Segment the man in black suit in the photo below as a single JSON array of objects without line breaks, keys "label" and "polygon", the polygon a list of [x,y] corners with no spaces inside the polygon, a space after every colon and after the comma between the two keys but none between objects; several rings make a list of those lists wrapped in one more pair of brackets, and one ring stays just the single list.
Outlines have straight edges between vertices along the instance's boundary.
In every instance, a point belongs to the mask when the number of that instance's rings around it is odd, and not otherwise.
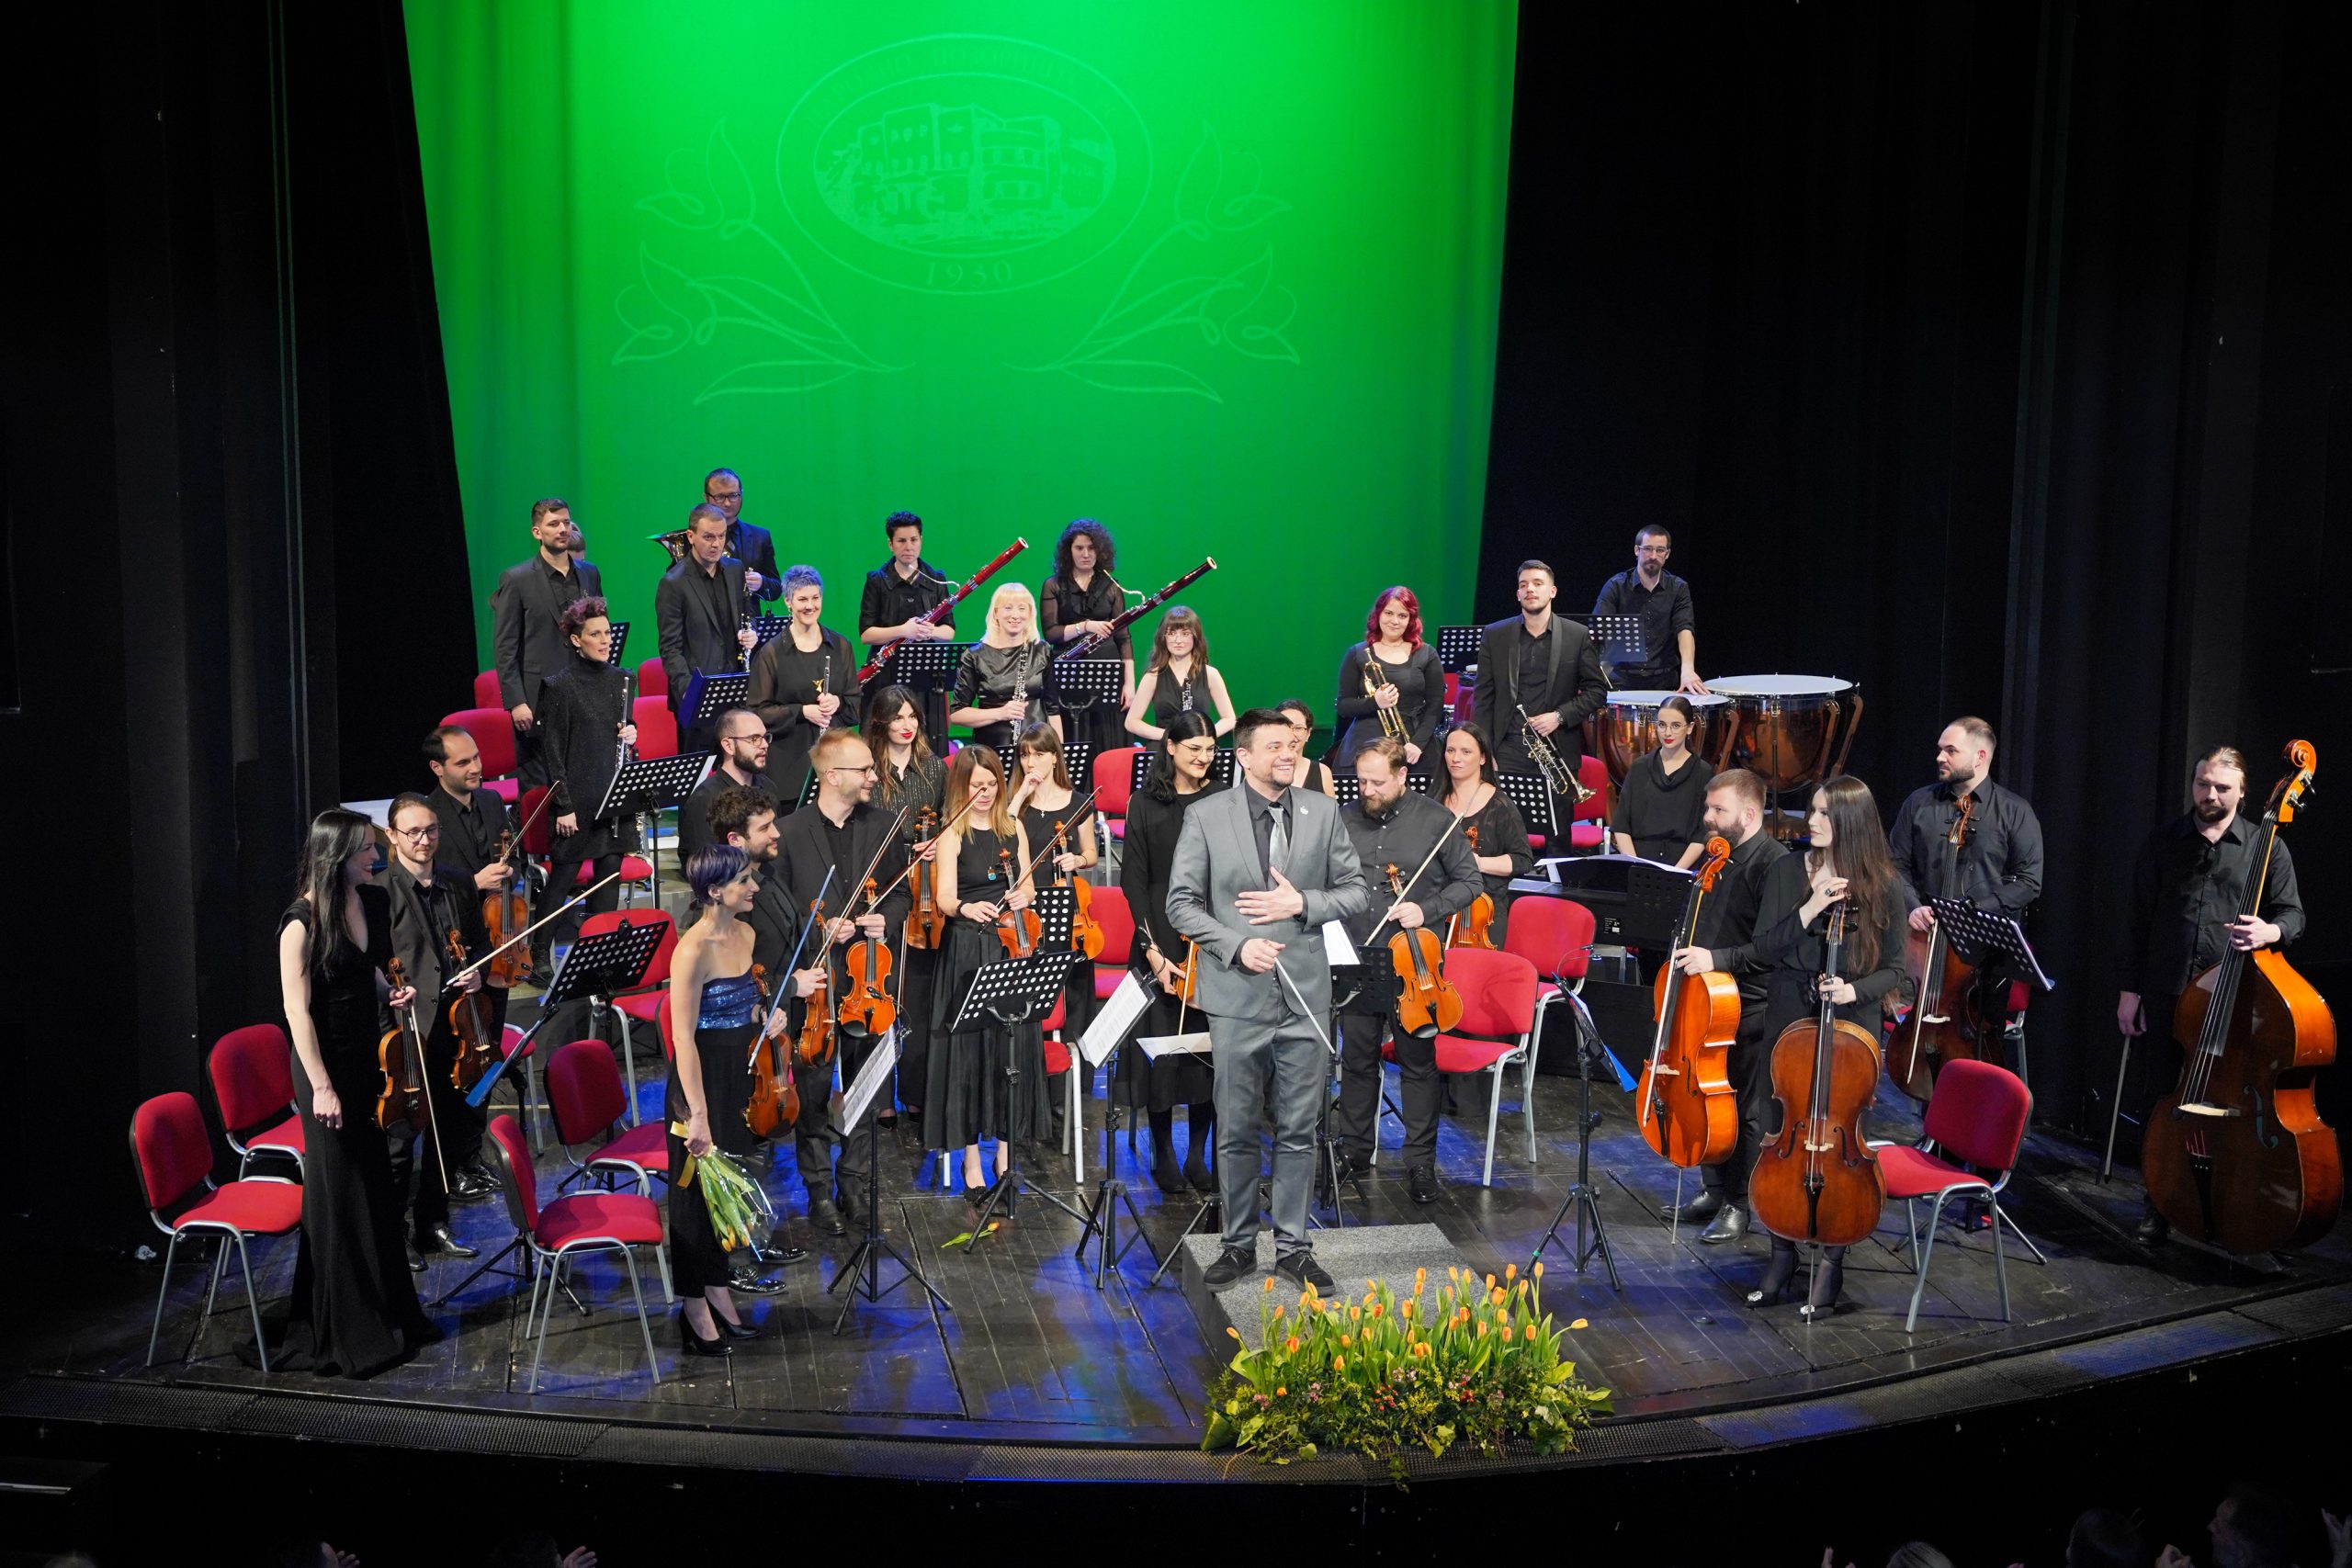
[{"label": "man in black suit", "polygon": [[726,790],[736,788],[759,791],[774,796],[777,794],[774,782],[763,773],[770,742],[765,726],[752,709],[739,705],[723,708],[714,718],[718,761],[707,777],[687,796],[678,814],[678,853],[681,865],[687,863],[699,850],[726,840],[710,819],[711,807]]},{"label": "man in black suit", "polygon": [[502,705],[507,709],[516,732],[518,773],[526,785],[549,783],[541,755],[535,711],[545,678],[564,668],[572,651],[558,623],[562,607],[576,600],[603,594],[600,570],[583,559],[575,559],[570,547],[574,534],[567,502],[551,496],[533,502],[531,534],[538,547],[534,556],[503,572],[493,596],[493,654]]},{"label": "man in black suit", "polygon": [[781,581],[771,531],[739,520],[743,500],[742,481],[733,470],[720,468],[705,477],[704,502],[718,507],[727,519],[726,554],[743,564],[745,591],[763,603],[773,603],[781,596]]},{"label": "man in black suit", "polygon": [[1607,688],[1596,650],[1584,626],[1554,615],[1556,583],[1552,569],[1542,560],[1528,560],[1519,568],[1517,592],[1521,615],[1485,626],[1481,637],[1473,715],[1490,741],[1499,768],[1514,773],[1536,773],[1522,738],[1520,709],[1525,709],[1527,728],[1551,743],[1572,773],[1582,757],[1580,724],[1607,702]]},{"label": "man in black suit", "polygon": [[756,644],[755,635],[747,625],[743,563],[726,555],[727,522],[725,513],[716,505],[702,503],[689,513],[688,553],[662,577],[657,587],[655,604],[659,651],[666,671],[669,705],[678,718],[682,753],[713,750],[716,731],[710,724],[693,728],[685,703],[693,672],[730,673],[742,669],[742,659]]}]

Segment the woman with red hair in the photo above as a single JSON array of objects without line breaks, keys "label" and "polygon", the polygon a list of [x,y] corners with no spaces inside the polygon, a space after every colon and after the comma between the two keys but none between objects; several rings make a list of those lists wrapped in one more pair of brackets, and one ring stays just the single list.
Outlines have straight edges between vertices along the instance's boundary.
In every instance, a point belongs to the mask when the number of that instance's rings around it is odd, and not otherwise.
[{"label": "woman with red hair", "polygon": [[1339,677],[1338,715],[1347,725],[1333,763],[1341,771],[1352,772],[1357,752],[1384,733],[1383,711],[1396,715],[1406,745],[1408,764],[1419,764],[1430,746],[1444,699],[1444,677],[1434,648],[1424,640],[1419,600],[1408,588],[1397,584],[1381,592],[1367,616],[1365,639],[1351,647],[1343,657]]}]

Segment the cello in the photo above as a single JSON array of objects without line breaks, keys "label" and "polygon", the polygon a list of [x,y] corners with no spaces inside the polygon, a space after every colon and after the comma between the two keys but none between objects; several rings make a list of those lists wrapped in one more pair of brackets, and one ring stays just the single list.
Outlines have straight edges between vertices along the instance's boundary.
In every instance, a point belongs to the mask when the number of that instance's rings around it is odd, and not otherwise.
[{"label": "cello", "polygon": [[[1951,1061],[1980,1058],[1989,1031],[1977,1001],[1976,967],[1957,955],[1939,921],[1923,933],[1914,931],[1906,936],[1906,971],[1917,990],[1914,1010],[1900,1044],[1885,1062],[1889,1078],[1909,1097],[1924,1105],[1930,1098],[1936,1074]],[[1972,817],[1977,802],[1974,791],[1962,796],[1956,819],[1939,843],[1944,889],[1958,889],[1958,856],[1974,830]]]},{"label": "cello", "polygon": [[[1645,1067],[1635,1096],[1642,1133],[1652,1150],[1679,1168],[1719,1163],[1731,1156],[1738,1137],[1737,1097],[1728,1079],[1727,1055],[1741,1021],[1737,984],[1724,972],[1681,975],[1670,963],[1660,969],[1655,983],[1656,1032],[1652,1055]],[[1728,863],[1731,846],[1722,836],[1712,836],[1691,886],[1675,948],[1693,946],[1700,907]]]},{"label": "cello", "polygon": [[[1387,940],[1394,971],[1400,985],[1396,1012],[1400,1026],[1417,1038],[1430,1039],[1459,1025],[1464,1007],[1460,993],[1443,976],[1442,969],[1442,948],[1435,932],[1425,925],[1400,931]],[[1384,867],[1387,884],[1394,897],[1400,902],[1406,897],[1401,868],[1393,862]]]},{"label": "cello", "polygon": [[[2335,1030],[2328,1006],[2274,947],[2249,952],[2235,949],[2194,978],[2180,998],[2172,1028],[2187,1056],[2178,1086],[2152,1109],[2143,1131],[2143,1173],[2149,1200],[2161,1216],[2184,1235],[2241,1256],[2309,1245],[2333,1226],[2344,1179],[2336,1137],[2317,1114],[2312,1084],[2317,1070],[2335,1060]],[[2286,750],[2293,773],[2275,786],[2264,814],[2261,852],[2245,912],[2259,916],[2279,828],[2291,822],[2312,788],[2317,756],[2310,742],[2296,739]]]},{"label": "cello", "polygon": [[[1781,1112],[1780,1132],[1764,1145],[1750,1179],[1751,1213],[1768,1231],[1785,1239],[1838,1247],[1861,1242],[1874,1230],[1885,1203],[1886,1183],[1877,1157],[1863,1141],[1859,1118],[1871,1102],[1880,1067],[1878,1048],[1861,1026],[1838,1017],[1825,982],[1814,1020],[1798,1019],[1783,1029],[1771,1049],[1771,1087]],[[1842,900],[1830,909],[1822,982],[1838,977],[1849,910]]]},{"label": "cello", "polygon": [[[1491,951],[1498,947],[1492,937],[1492,924],[1497,911],[1492,895],[1481,890],[1465,909],[1449,922],[1447,947],[1475,947]],[[1474,824],[1462,829],[1475,858],[1478,851],[1478,829]]]}]

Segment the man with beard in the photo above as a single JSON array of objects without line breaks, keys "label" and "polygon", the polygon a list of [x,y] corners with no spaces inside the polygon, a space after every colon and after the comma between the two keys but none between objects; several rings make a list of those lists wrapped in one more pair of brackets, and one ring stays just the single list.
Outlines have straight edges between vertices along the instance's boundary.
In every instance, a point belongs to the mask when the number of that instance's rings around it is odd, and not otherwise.
[{"label": "man with beard", "polygon": [[562,609],[577,599],[602,595],[601,574],[594,565],[576,559],[571,550],[572,527],[568,502],[550,496],[533,502],[530,531],[537,548],[532,557],[503,572],[493,594],[493,662],[500,687],[500,699],[516,732],[518,774],[527,785],[549,782],[541,754],[537,711],[546,678],[566,667],[571,656],[570,643],[558,625]]},{"label": "man with beard", "polygon": [[1607,670],[1611,684],[1623,690],[1659,690],[1702,694],[1707,690],[1696,671],[1694,618],[1688,581],[1664,570],[1671,552],[1671,537],[1666,527],[1652,523],[1636,531],[1635,568],[1610,578],[1596,599],[1594,616],[1636,616],[1641,624],[1645,658],[1641,663],[1614,663]]},{"label": "man with beard", "polygon": [[768,732],[757,715],[746,706],[732,705],[721,710],[715,719],[718,761],[707,775],[686,798],[678,812],[678,858],[681,867],[690,862],[694,854],[723,838],[708,819],[709,809],[720,795],[731,789],[754,789],[776,796],[775,785],[763,771],[769,750]]}]

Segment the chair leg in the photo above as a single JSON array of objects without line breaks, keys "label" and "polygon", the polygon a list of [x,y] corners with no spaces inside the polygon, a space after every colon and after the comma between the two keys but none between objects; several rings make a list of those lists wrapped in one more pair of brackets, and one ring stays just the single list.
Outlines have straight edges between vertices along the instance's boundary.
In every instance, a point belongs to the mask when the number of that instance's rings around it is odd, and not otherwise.
[{"label": "chair leg", "polygon": [[559,1286],[558,1272],[553,1261],[543,1260],[540,1271],[548,1302],[539,1314],[531,1376],[528,1388],[533,1394],[537,1392],[544,1349],[544,1342],[552,1310],[554,1295]]},{"label": "chair leg", "polygon": [[633,1037],[629,1014],[616,1008],[623,1037],[625,1086],[628,1122],[631,1127],[639,1125],[641,1120],[639,1105],[638,1085],[634,1071]]},{"label": "chair leg", "polygon": [[2004,1219],[1996,1199],[1991,1203],[1996,1258],[2003,1319],[2005,1323],[2011,1320],[2011,1311],[2006,1268],[2006,1257],[2002,1235]]},{"label": "chair leg", "polygon": [[215,1311],[219,1286],[225,1274],[225,1268],[230,1244],[228,1237],[222,1236],[217,1244],[215,1265],[211,1272],[205,1306],[199,1321],[199,1333]]},{"label": "chair leg", "polygon": [[1082,1186],[1085,1180],[1085,1139],[1083,1124],[1083,1098],[1080,1091],[1080,1075],[1082,1071],[1091,1076],[1091,1069],[1086,1066],[1082,1054],[1073,1051],[1070,1068],[1065,1074],[1068,1102],[1065,1122],[1066,1142],[1065,1150],[1073,1160],[1074,1182]]},{"label": "chair leg", "polygon": [[1944,1200],[1941,1194],[1933,1201],[1928,1222],[1926,1241],[1920,1254],[1914,1292],[1905,1324],[1905,1333],[1914,1332],[1934,1246],[1936,1229],[1939,1222]]},{"label": "chair leg", "polygon": [[675,1297],[669,1260],[666,1242],[656,1247],[655,1253],[662,1280],[665,1306],[675,1303]]},{"label": "chair leg", "polygon": [[170,1276],[180,1237],[175,1231],[168,1246],[159,1289],[146,1365],[153,1366],[160,1332],[160,1324],[167,1294]]},{"label": "chair leg", "polygon": [[1499,1095],[1503,1074],[1502,1064],[1498,1059],[1488,1071],[1490,1089],[1488,1125],[1487,1134],[1484,1170],[1482,1176],[1482,1186],[1491,1187],[1491,1177],[1499,1107]]},{"label": "chair leg", "polygon": [[248,1295],[249,1309],[254,1327],[256,1348],[265,1376],[269,1371],[266,1346],[258,1308],[257,1285],[251,1270],[250,1259],[243,1232],[232,1232],[236,1245],[245,1288]]},{"label": "chair leg", "polygon": [[[546,1122],[551,1119],[546,1109],[547,1103],[541,1087],[535,1043],[531,1055],[526,1058],[526,1084],[528,1095],[521,1109],[524,1122],[531,1130],[533,1153],[544,1154],[547,1145]],[[542,1108],[542,1116],[535,1121],[530,1114],[530,1099],[536,1098]]]},{"label": "chair leg", "polygon": [[650,1322],[642,1297],[634,1259],[634,1247],[625,1246],[621,1250],[627,1269],[648,1358],[650,1379],[653,1385],[659,1387],[660,1373],[650,1328]]},{"label": "chair leg", "polygon": [[1916,1199],[1907,1196],[1905,1200],[1906,1213],[1906,1236],[1911,1266],[1917,1272],[1920,1266],[1920,1252],[1916,1205]]},{"label": "chair leg", "polygon": [[1537,1161],[1538,1154],[1532,1088],[1532,1080],[1536,1066],[1536,1046],[1531,1034],[1522,1064],[1522,1117],[1524,1122],[1529,1162],[1532,1168]]}]

